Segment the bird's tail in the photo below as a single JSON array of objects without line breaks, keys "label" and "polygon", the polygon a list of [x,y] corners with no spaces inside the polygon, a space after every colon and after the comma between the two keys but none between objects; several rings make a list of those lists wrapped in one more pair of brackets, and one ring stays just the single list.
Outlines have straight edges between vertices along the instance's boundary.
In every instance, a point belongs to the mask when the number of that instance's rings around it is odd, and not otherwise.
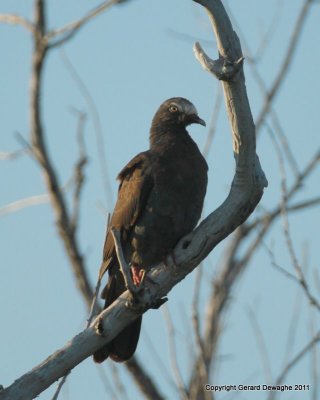
[{"label": "bird's tail", "polygon": [[[139,338],[142,319],[142,315],[125,328],[111,341],[102,347],[93,354],[93,358],[95,362],[100,363],[109,357],[114,361],[119,362],[126,361],[132,357],[136,349]],[[110,275],[107,285],[103,291],[102,296],[105,300],[105,309],[126,290],[124,280],[122,274],[118,268],[117,268],[115,273]]]}]

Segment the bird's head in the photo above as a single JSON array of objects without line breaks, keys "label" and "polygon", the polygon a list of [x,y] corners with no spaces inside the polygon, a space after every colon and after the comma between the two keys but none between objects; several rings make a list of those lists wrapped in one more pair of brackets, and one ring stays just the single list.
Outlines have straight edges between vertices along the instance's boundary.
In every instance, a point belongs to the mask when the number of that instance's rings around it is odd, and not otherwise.
[{"label": "bird's head", "polygon": [[152,126],[151,131],[156,130],[170,128],[175,129],[184,128],[189,125],[195,123],[205,126],[205,121],[199,117],[196,109],[194,105],[188,100],[184,98],[178,97],[174,97],[176,98],[171,98],[162,103],[155,115],[152,122]]}]

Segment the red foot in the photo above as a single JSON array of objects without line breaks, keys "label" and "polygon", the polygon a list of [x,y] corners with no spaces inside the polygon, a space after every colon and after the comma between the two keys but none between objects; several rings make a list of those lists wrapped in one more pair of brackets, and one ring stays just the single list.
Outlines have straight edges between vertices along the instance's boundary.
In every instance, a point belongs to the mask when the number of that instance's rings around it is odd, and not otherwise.
[{"label": "red foot", "polygon": [[140,286],[141,282],[142,282],[145,271],[138,266],[132,266],[131,269],[133,283],[137,286]]}]

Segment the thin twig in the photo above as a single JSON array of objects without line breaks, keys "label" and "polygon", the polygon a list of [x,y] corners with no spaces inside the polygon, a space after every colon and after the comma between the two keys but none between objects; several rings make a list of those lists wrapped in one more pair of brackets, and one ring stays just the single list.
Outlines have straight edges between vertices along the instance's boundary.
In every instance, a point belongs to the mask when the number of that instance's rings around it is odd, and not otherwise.
[{"label": "thin twig", "polygon": [[300,291],[300,286],[297,286],[297,290],[296,292],[294,304],[292,308],[292,312],[290,320],[287,331],[288,332],[286,342],[282,365],[283,367],[287,364],[289,360],[292,355],[297,334],[299,323],[302,313],[302,305]]},{"label": "thin twig", "polygon": [[247,314],[256,338],[257,344],[259,351],[265,376],[265,379],[267,383],[271,383],[272,381],[272,377],[271,364],[269,358],[267,349],[262,330],[261,329],[256,316],[253,310],[249,307],[247,307]]},{"label": "thin twig", "polygon": [[[94,317],[101,311],[99,307],[97,305],[98,294],[100,289],[102,276],[101,278],[100,274],[99,274],[91,306],[89,313],[89,316],[87,320],[86,327],[87,328],[89,327]],[[57,400],[61,391],[62,388],[71,372],[71,369],[67,374],[62,377],[54,394],[52,398],[52,400]]]},{"label": "thin twig", "polygon": [[289,221],[287,207],[288,189],[287,191],[286,175],[284,166],[284,162],[279,145],[275,139],[272,129],[267,125],[268,131],[273,142],[275,147],[278,158],[281,177],[281,188],[282,192],[281,207],[281,213],[283,220],[283,231],[286,242],[287,248],[294,268],[297,275],[297,279],[304,291],[306,295],[309,300],[310,304],[314,306],[320,311],[320,304],[315,297],[311,294],[310,289],[296,255],[293,244],[290,231]]},{"label": "thin twig", "polygon": [[[195,337],[198,350],[199,360],[201,361],[199,365],[201,372],[199,370],[199,376],[202,380],[203,384],[204,385],[209,382],[209,366],[207,363],[206,359],[204,346],[200,331],[199,314],[198,308],[199,306],[199,299],[201,283],[203,267],[201,263],[197,269],[196,274],[196,278],[194,288],[194,292],[192,304],[192,317],[193,329]],[[212,395],[210,391],[205,391],[204,394],[205,399],[209,400],[212,399]]]},{"label": "thin twig", "polygon": [[173,324],[168,307],[163,307],[163,315],[165,319],[168,332],[168,341],[170,357],[173,373],[175,377],[176,383],[180,393],[181,398],[186,400],[188,399],[188,395],[185,384],[182,377],[177,358],[177,353],[175,341],[174,336],[175,338],[175,332]]},{"label": "thin twig", "polygon": [[97,149],[99,161],[100,170],[102,181],[103,188],[106,196],[107,208],[110,209],[113,202],[112,190],[110,182],[108,165],[107,159],[105,151],[105,143],[104,136],[99,113],[98,109],[92,96],[90,92],[85,84],[79,75],[77,71],[67,56],[65,51],[61,49],[60,53],[63,62],[68,72],[78,88],[80,92],[87,104],[89,109],[92,116],[93,123],[96,140]]},{"label": "thin twig", "polygon": [[[320,340],[320,332],[319,332],[297,353],[285,367],[276,380],[274,386],[280,385],[284,380],[288,374],[292,369]],[[273,400],[276,398],[277,392],[275,391],[271,391],[268,400]]]},{"label": "thin twig", "polygon": [[84,173],[84,168],[87,162],[87,158],[85,150],[84,139],[84,125],[86,118],[86,114],[78,111],[78,119],[77,139],[79,151],[79,157],[74,169],[74,180],[75,188],[73,194],[73,214],[71,218],[71,227],[75,232],[77,229],[77,225],[79,220],[79,216],[80,198],[85,178]]},{"label": "thin twig", "polygon": [[15,201],[11,203],[0,207],[0,217],[16,212],[29,207],[38,205],[42,204],[46,204],[50,202],[50,196],[47,194],[44,194],[40,195],[36,195]]},{"label": "thin twig", "polygon": [[25,148],[11,152],[0,152],[0,161],[10,161],[14,160],[23,155],[27,153],[28,151],[28,149]]},{"label": "thin twig", "polygon": [[3,23],[15,25],[19,25],[25,28],[34,34],[35,32],[35,28],[33,24],[28,20],[25,18],[18,15],[12,14],[0,14],[0,23]]},{"label": "thin twig", "polygon": [[263,106],[256,121],[256,128],[258,132],[269,110],[273,100],[279,89],[281,85],[284,81],[284,77],[286,76],[297,48],[299,41],[301,37],[302,30],[306,21],[310,7],[315,0],[305,0],[301,9],[292,33],[287,50],[284,57],[277,75],[266,96],[264,105]]},{"label": "thin twig", "polygon": [[295,176],[295,177],[299,176],[300,170],[299,165],[292,151],[290,144],[286,135],[281,126],[279,118],[276,112],[272,109],[270,109],[270,117],[273,125],[275,129],[275,131],[281,142],[282,148],[290,166]]},{"label": "thin twig", "polygon": [[108,395],[108,399],[111,398],[112,400],[116,400],[120,399],[116,391],[112,386],[111,381],[110,383],[108,375],[105,371],[103,367],[99,364],[95,363],[96,368],[101,381],[105,389],[105,391]]},{"label": "thin twig", "polygon": [[[98,272],[98,277],[93,297],[89,313],[89,316],[87,320],[86,327],[87,328],[89,327],[94,317],[101,312],[101,310],[98,306],[97,300],[98,298],[99,291],[100,289],[102,276]],[[52,398],[52,400],[57,400],[61,391],[62,388],[71,372],[71,369],[67,374],[62,377],[54,394]],[[108,220],[109,222],[109,217]]]},{"label": "thin twig", "polygon": [[137,386],[147,399],[152,400],[164,400],[164,398],[159,391],[156,384],[150,376],[138,361],[136,357],[133,357],[125,363],[126,366]]},{"label": "thin twig", "polygon": [[283,0],[278,0],[278,1],[275,8],[276,8],[274,13],[270,20],[270,23],[268,27],[263,35],[261,40],[256,51],[253,59],[255,63],[259,61],[262,57],[264,52],[268,47],[268,46],[271,41],[272,37],[276,31],[279,25],[281,13],[283,6]]},{"label": "thin twig", "polygon": [[[314,400],[318,400],[319,386],[319,357],[318,350],[316,346],[313,346],[311,353],[311,381],[312,383],[311,388],[312,390],[311,395],[311,399]],[[315,331],[315,327],[314,320],[315,322],[314,310],[310,309],[310,327],[311,337],[314,337],[316,332]]]},{"label": "thin twig", "polygon": [[67,378],[71,372],[71,370],[66,374],[64,375],[60,381],[56,390],[54,393],[54,394],[51,400],[57,400],[62,389],[62,388],[64,385],[67,379]]},{"label": "thin twig", "polygon": [[[83,26],[94,18],[101,14],[113,5],[118,4],[124,0],[110,0],[109,1],[105,1],[86,14],[85,16],[77,20],[67,24],[61,28],[56,29],[51,31],[47,33],[46,38],[50,43],[49,47],[52,48],[60,46],[64,44],[69,40],[75,36],[75,35]],[[57,39],[57,37],[61,37]],[[55,39],[55,41],[52,40]]]},{"label": "thin twig", "polygon": [[[287,192],[286,200],[287,204],[298,191],[302,188],[305,181],[315,169],[318,165],[320,161],[320,150],[317,150],[308,163],[296,178],[290,188]],[[280,215],[281,211],[281,203],[271,212],[266,212],[263,216],[256,219],[251,223],[246,223],[246,229],[247,233],[254,229],[257,225],[261,224],[265,225],[268,221],[273,220]],[[287,205],[287,211],[294,211],[302,209],[306,207],[318,204],[318,197],[311,199],[297,203],[291,206]],[[272,132],[273,132],[271,128],[266,124],[267,128]]]},{"label": "thin twig", "polygon": [[[145,349],[153,356],[152,358],[164,380],[165,380],[167,385],[169,385],[172,389],[176,390],[177,386],[175,381],[170,370],[169,371],[168,366],[165,359],[164,361],[163,359],[159,353],[159,350],[161,353],[161,349],[159,349],[159,346],[153,344],[152,338],[153,340],[152,333],[151,334],[151,335],[147,332],[145,328],[143,330],[143,340],[145,344]],[[154,373],[158,376],[160,375],[156,373],[157,372],[153,370]],[[132,360],[131,358],[126,364]],[[150,328],[153,329],[153,327]]]},{"label": "thin twig", "polygon": [[125,387],[120,378],[117,365],[114,364],[116,363],[112,363],[110,366],[112,374],[114,384],[115,384],[117,395],[119,395],[121,399],[122,400],[127,400],[128,398],[127,392],[125,389]]}]

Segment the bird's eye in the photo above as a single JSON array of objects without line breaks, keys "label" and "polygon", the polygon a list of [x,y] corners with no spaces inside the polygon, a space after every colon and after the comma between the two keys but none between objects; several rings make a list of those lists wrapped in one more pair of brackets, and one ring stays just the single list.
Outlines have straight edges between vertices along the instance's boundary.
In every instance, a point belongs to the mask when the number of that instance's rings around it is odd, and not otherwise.
[{"label": "bird's eye", "polygon": [[172,105],[169,107],[169,111],[173,113],[174,113],[178,111],[178,107],[174,105]]}]

